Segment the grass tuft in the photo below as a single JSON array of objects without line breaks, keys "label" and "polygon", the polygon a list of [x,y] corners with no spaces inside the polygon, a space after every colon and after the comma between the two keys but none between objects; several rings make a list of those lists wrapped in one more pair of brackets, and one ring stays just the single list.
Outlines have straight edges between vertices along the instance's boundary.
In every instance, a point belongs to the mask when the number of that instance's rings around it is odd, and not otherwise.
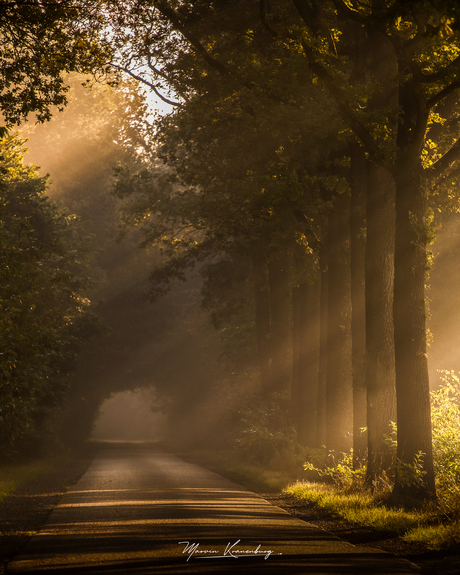
[{"label": "grass tuft", "polygon": [[46,457],[26,462],[4,464],[0,466],[0,501],[5,498],[17,489],[23,484],[39,476],[49,472],[59,466],[64,464],[68,460],[68,456],[60,455],[61,456]]},{"label": "grass tuft", "polygon": [[460,545],[460,523],[457,521],[450,524],[442,524],[427,526],[421,526],[412,530],[403,536],[403,539],[407,541],[418,542],[424,543],[429,549],[438,550]]},{"label": "grass tuft", "polygon": [[282,491],[300,500],[312,503],[343,519],[360,525],[369,526],[377,530],[390,532],[401,537],[406,541],[424,543],[428,548],[437,550],[455,546],[460,544],[460,522],[443,524],[439,515],[434,514],[432,509],[417,511],[407,511],[403,509],[387,508],[367,494],[360,494],[344,495],[331,486],[317,483],[299,482],[287,487]]}]

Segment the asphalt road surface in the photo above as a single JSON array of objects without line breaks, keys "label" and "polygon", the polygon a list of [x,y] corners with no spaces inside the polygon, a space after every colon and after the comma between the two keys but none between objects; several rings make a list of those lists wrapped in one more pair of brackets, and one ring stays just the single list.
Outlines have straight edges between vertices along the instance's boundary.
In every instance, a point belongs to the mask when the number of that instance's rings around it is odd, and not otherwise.
[{"label": "asphalt road surface", "polygon": [[7,573],[130,574],[263,573],[268,575],[281,573],[326,575],[337,574],[364,575],[418,573],[417,568],[408,562],[379,551],[352,545],[292,516],[224,477],[167,453],[138,445],[134,447],[130,444],[105,447],[94,460],[85,475],[66,493],[41,530],[33,536],[21,553],[9,564]]}]

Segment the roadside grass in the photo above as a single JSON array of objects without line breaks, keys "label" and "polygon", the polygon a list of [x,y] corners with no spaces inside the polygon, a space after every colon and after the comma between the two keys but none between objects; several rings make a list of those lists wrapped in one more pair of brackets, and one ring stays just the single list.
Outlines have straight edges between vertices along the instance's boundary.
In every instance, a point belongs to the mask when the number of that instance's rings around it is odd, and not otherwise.
[{"label": "roadside grass", "polygon": [[344,494],[332,486],[320,483],[302,482],[297,482],[284,488],[283,492],[301,501],[308,502],[326,510],[332,514],[353,523],[374,528],[379,531],[385,531],[393,533],[406,541],[424,543],[429,549],[438,550],[456,546],[460,544],[460,522],[448,518],[432,505],[428,505],[425,509],[410,511],[387,507],[369,494],[363,493]]},{"label": "roadside grass", "polygon": [[45,474],[66,463],[69,459],[69,455],[59,455],[55,456],[38,458],[30,461],[7,463],[0,464],[0,502],[23,484],[41,475]]},{"label": "roadside grass", "polygon": [[304,503],[311,503],[346,521],[396,535],[407,541],[423,543],[428,549],[437,550],[451,548],[460,544],[460,521],[451,520],[432,504],[421,510],[409,511],[385,506],[381,500],[383,496],[374,497],[367,491],[346,493],[330,484],[297,480],[296,473],[283,471],[281,467],[277,469],[268,469],[264,466],[250,463],[236,450],[193,450],[186,453],[177,453],[184,459],[203,466],[225,476],[249,489],[260,492],[282,492]]}]

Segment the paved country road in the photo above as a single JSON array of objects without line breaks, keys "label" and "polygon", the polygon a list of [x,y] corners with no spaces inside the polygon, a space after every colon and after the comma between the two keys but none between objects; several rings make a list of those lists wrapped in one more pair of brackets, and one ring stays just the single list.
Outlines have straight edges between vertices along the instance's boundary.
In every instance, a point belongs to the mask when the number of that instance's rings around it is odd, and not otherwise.
[{"label": "paved country road", "polygon": [[8,566],[7,573],[35,573],[45,572],[85,574],[146,574],[245,573],[344,574],[357,575],[418,573],[418,568],[406,561],[366,547],[356,547],[292,516],[224,477],[167,453],[141,445],[115,445],[102,448],[85,474],[64,496],[43,527]]}]

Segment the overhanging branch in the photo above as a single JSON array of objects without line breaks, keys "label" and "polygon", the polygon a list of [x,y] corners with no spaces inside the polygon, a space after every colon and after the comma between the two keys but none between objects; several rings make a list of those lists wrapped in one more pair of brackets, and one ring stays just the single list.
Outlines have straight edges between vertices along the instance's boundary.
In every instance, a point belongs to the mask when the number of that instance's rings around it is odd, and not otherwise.
[{"label": "overhanging branch", "polygon": [[111,66],[118,70],[127,74],[136,80],[147,86],[154,92],[157,97],[165,103],[174,107],[180,107],[182,104],[179,102],[175,102],[169,99],[162,95],[160,91],[156,87],[156,86],[141,76],[135,73],[131,70],[127,68],[121,66],[114,63],[112,63]]},{"label": "overhanging branch", "polygon": [[165,2],[161,1],[156,3],[156,7],[173,25],[189,42],[195,51],[199,53],[208,65],[219,72],[224,75],[231,75],[231,71],[227,66],[211,56],[202,44],[184,25],[175,11],[168,6]]},{"label": "overhanging branch", "polygon": [[[432,167],[429,171],[429,178],[434,179],[441,177],[453,164],[457,163],[460,159],[460,137],[453,145]],[[446,178],[450,177],[450,174],[446,174]]]},{"label": "overhanging branch", "polygon": [[427,102],[428,109],[431,109],[444,99],[457,90],[460,89],[460,80],[456,80],[447,86],[434,96]]},{"label": "overhanging branch", "polygon": [[368,152],[375,157],[377,156],[377,148],[374,140],[371,135],[365,127],[355,116],[348,102],[337,85],[326,70],[317,62],[313,55],[313,51],[303,38],[302,46],[308,59],[310,67],[315,74],[322,79],[335,100],[346,122],[363,144]]}]

